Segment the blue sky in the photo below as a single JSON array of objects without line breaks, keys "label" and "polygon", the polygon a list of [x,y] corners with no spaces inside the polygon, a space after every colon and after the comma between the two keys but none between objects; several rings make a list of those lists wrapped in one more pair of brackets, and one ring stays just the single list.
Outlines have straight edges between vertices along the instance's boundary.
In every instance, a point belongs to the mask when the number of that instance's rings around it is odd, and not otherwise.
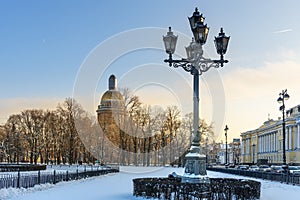
[{"label": "blue sky", "polygon": [[[191,16],[196,6],[203,13],[210,28],[210,34],[205,49],[212,58],[217,58],[214,48],[213,38],[222,26],[231,39],[226,57],[231,62],[219,71],[222,80],[226,98],[225,119],[221,124],[227,123],[236,137],[240,132],[256,128],[266,120],[269,112],[273,119],[280,115],[276,101],[279,92],[283,89],[288,88],[291,98],[288,106],[294,106],[300,103],[299,86],[296,75],[299,71],[300,65],[300,42],[299,38],[300,2],[296,0],[278,1],[280,0],[264,1],[255,0],[249,1],[221,1],[217,0],[189,1],[160,0],[144,1],[137,0],[123,1],[37,1],[0,1],[0,72],[0,107],[2,111],[0,118],[2,122],[11,114],[26,108],[39,107],[44,108],[53,107],[65,98],[73,95],[74,83],[84,61],[88,56],[98,45],[120,33],[138,28],[151,27],[166,28],[171,25],[175,31],[191,36],[187,17]],[[166,56],[162,51],[145,50],[140,52],[128,54],[114,62],[112,70],[106,73],[115,73],[119,78],[132,67],[154,62],[159,64]],[[106,89],[106,82],[99,80],[95,96]],[[203,95],[202,108],[209,101],[210,91]],[[202,109],[204,117],[211,118],[210,110]],[[184,76],[185,80],[189,80],[189,75],[179,69],[175,69]],[[242,114],[246,119],[239,120]],[[147,94],[144,90],[138,94]],[[183,49],[182,45],[176,49]],[[156,39],[161,41],[161,36]],[[120,70],[120,65],[125,66]]]}]

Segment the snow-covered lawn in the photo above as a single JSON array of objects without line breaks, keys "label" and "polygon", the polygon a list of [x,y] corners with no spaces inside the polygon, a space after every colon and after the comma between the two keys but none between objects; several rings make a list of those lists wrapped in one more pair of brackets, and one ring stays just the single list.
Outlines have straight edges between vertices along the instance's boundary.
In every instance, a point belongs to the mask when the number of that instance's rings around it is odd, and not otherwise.
[{"label": "snow-covered lawn", "polygon": [[[0,190],[0,199],[5,200],[9,199],[14,200],[51,200],[55,199],[70,200],[139,200],[143,198],[133,197],[132,193],[133,189],[132,179],[140,177],[165,177],[170,173],[174,171],[179,174],[183,174],[183,169],[179,168],[163,167],[165,168],[153,167],[120,167],[120,173],[112,174],[75,181],[59,183],[55,185],[50,184],[35,186],[37,187],[26,189],[14,189],[12,188]],[[262,182],[262,187],[261,200],[281,200],[286,199],[291,200],[300,198],[300,186],[287,185],[276,182],[266,181],[258,179],[253,179]],[[250,178],[208,171],[208,175],[211,177],[231,177],[242,179],[248,179]]]}]

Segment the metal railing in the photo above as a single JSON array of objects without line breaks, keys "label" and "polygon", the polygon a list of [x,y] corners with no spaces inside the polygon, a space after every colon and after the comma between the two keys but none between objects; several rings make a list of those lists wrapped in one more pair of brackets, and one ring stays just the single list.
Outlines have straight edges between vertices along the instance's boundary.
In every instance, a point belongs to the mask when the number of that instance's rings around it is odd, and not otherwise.
[{"label": "metal railing", "polygon": [[300,185],[300,174],[284,173],[267,172],[259,171],[252,171],[235,169],[217,168],[207,168],[207,170],[219,172],[232,174],[249,177],[262,179],[264,180],[277,181],[283,183],[298,185]]},{"label": "metal railing", "polygon": [[40,164],[15,164],[5,163],[1,163],[0,166],[0,172],[9,172],[16,171],[14,172],[21,171],[31,171],[46,170],[46,165]]},{"label": "metal railing", "polygon": [[47,184],[45,183],[55,184],[62,181],[68,181],[81,179],[96,176],[98,176],[110,173],[115,173],[119,172],[119,169],[113,168],[111,169],[97,169],[90,171],[78,171],[78,169],[75,171],[70,172],[68,171],[62,171],[64,172],[54,170],[53,172],[44,172],[38,171],[35,173],[32,172],[28,173],[21,173],[20,171],[16,173],[6,174],[1,174],[0,177],[0,189],[3,188],[7,188],[11,187],[16,188],[27,188],[32,187],[39,184]]}]

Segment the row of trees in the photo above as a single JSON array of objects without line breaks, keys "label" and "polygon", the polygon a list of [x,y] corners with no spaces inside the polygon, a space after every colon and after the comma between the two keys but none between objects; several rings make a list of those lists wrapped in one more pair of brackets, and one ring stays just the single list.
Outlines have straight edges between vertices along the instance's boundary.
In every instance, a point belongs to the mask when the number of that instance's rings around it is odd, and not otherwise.
[{"label": "row of trees", "polygon": [[[115,163],[125,165],[129,164],[140,165],[163,165],[178,162],[180,165],[182,156],[188,150],[190,143],[192,124],[192,114],[187,114],[182,117],[179,109],[175,106],[171,106],[164,109],[157,107],[143,105],[138,97],[130,94],[129,90],[125,89],[121,91],[125,101],[125,109],[131,120],[130,129],[125,130],[120,129],[120,136],[113,138],[109,138],[105,130],[101,129],[95,117],[87,112],[75,101],[70,98],[67,99],[54,110],[39,110],[35,109],[25,110],[18,114],[11,115],[4,126],[0,126],[0,161],[13,162],[17,162],[26,161],[32,163],[67,163],[71,164],[81,162],[86,162]],[[213,137],[212,124],[208,125],[204,120],[200,120],[200,130],[203,137],[209,136],[209,143],[214,142]],[[207,146],[207,140],[202,138],[203,147]]]},{"label": "row of trees", "polygon": [[[62,104],[59,104],[55,110],[51,110],[31,109],[22,111],[20,114],[14,114],[10,116],[4,126],[1,126],[0,133],[0,142],[1,146],[0,161],[13,162],[17,162],[15,163],[26,161],[26,162],[35,163],[39,162],[44,163],[48,163],[53,162],[58,163],[74,163],[80,160],[85,161],[92,161],[93,159],[90,153],[86,151],[86,149],[78,136],[77,130],[74,123],[74,114],[85,113],[71,98],[65,100]],[[74,113],[75,110],[79,113]]]}]

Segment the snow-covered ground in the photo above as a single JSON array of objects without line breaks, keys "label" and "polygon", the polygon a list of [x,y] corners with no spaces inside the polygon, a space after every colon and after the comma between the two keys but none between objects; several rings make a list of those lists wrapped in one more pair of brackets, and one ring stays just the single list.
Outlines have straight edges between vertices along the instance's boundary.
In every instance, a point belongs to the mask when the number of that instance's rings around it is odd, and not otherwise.
[{"label": "snow-covered ground", "polygon": [[[133,186],[132,179],[140,177],[165,177],[170,173],[174,171],[179,174],[183,174],[183,169],[179,168],[163,167],[165,168],[153,167],[120,167],[120,173],[112,174],[75,181],[59,183],[55,185],[50,184],[40,185],[33,188],[25,189],[14,189],[12,188],[0,190],[0,199],[3,200],[52,200],[54,199],[73,200],[139,200],[143,198],[132,197]],[[296,186],[284,184],[277,182],[266,181],[258,179],[252,179],[262,182],[261,200],[281,200],[286,199],[291,200],[300,198],[300,186]],[[208,171],[208,175],[211,177],[231,177],[242,179],[250,179],[247,177],[237,176],[215,172]]]}]

